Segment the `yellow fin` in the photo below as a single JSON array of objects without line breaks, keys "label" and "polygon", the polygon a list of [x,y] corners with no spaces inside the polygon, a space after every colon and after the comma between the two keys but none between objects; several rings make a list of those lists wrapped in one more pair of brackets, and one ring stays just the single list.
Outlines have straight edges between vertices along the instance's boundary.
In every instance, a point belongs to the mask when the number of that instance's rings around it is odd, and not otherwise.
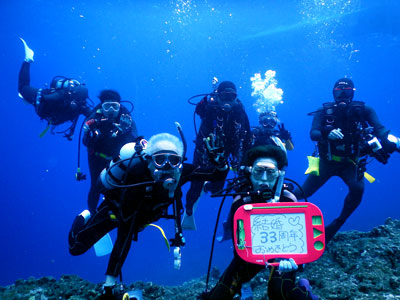
[{"label": "yellow fin", "polygon": [[364,172],[364,176],[365,178],[369,183],[373,183],[376,179],[368,173],[366,172]]},{"label": "yellow fin", "polygon": [[307,156],[308,162],[308,167],[306,171],[305,170],[305,174],[312,174],[316,176],[319,176],[319,164],[320,158],[318,157],[311,156]]}]

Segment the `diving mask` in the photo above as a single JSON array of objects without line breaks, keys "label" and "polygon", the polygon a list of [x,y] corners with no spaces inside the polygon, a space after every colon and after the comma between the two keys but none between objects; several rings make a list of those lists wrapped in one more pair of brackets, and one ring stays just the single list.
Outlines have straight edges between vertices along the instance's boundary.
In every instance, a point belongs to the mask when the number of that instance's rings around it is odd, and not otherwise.
[{"label": "diving mask", "polygon": [[232,89],[226,89],[222,92],[218,93],[218,95],[221,101],[224,102],[232,102],[236,100],[237,98],[237,93]]},{"label": "diving mask", "polygon": [[275,128],[278,122],[276,118],[270,117],[266,117],[261,119],[260,118],[260,122],[262,126],[271,128]]},{"label": "diving mask", "polygon": [[333,91],[333,94],[336,102],[341,102],[350,103],[354,95],[354,88],[347,86],[342,86],[338,85],[340,86],[335,87]]},{"label": "diving mask", "polygon": [[174,153],[158,153],[151,156],[152,160],[154,164],[157,169],[164,169],[175,168],[179,166],[182,162],[182,157]]},{"label": "diving mask", "polygon": [[220,107],[221,107],[223,111],[230,111],[234,105],[235,106],[237,103],[237,94],[235,90],[231,89],[224,89],[223,91],[219,92],[218,93],[218,103]]},{"label": "diving mask", "polygon": [[119,111],[120,107],[120,103],[118,102],[104,102],[102,105],[102,107],[103,111],[108,112],[111,110],[115,111]]},{"label": "diving mask", "polygon": [[276,167],[264,166],[256,166],[252,168],[251,173],[254,178],[254,179],[259,180],[263,179],[264,180],[271,181],[275,179],[279,176],[279,171]]},{"label": "diving mask", "polygon": [[108,118],[110,119],[114,119],[118,116],[120,109],[120,103],[118,102],[103,102],[102,105],[103,114]]},{"label": "diving mask", "polygon": [[270,190],[274,187],[280,175],[280,171],[277,167],[276,159],[270,158],[258,158],[253,164],[250,171],[251,172],[250,177],[253,187],[254,191],[265,189],[267,186]]},{"label": "diving mask", "polygon": [[275,128],[279,120],[275,111],[270,111],[260,115],[259,119],[259,123],[264,127],[273,128]]}]

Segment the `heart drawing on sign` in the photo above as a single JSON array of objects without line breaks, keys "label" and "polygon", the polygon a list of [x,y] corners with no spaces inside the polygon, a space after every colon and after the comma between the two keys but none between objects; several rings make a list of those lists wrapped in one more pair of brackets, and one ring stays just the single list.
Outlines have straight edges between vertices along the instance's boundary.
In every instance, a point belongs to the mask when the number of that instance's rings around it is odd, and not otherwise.
[{"label": "heart drawing on sign", "polygon": [[294,218],[292,217],[288,218],[288,223],[293,226],[300,225],[299,223],[300,221],[300,217],[298,216],[294,217]]}]

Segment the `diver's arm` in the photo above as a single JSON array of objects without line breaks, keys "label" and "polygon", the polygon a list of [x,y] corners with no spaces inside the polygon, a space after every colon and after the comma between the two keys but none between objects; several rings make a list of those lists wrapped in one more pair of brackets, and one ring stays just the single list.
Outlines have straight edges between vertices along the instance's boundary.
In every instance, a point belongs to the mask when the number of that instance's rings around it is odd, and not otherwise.
[{"label": "diver's arm", "polygon": [[192,164],[184,163],[183,166],[182,180],[182,184],[183,184],[189,181],[220,181],[225,179],[229,171],[229,168],[224,169],[226,170],[219,169],[214,166],[196,166]]},{"label": "diver's arm", "polygon": [[34,60],[33,61],[34,52],[30,49],[25,41],[21,38],[20,39],[24,45],[25,57],[25,58],[20,70],[19,76],[18,87],[19,94],[28,102],[31,104],[34,104],[36,100],[38,89],[31,87],[30,86],[30,65]]},{"label": "diver's arm", "polygon": [[322,112],[317,112],[314,116],[310,133],[311,140],[316,141],[318,141],[324,138],[326,138],[326,136],[324,133],[323,126],[324,118],[323,109]]},{"label": "diver's arm", "polygon": [[130,120],[130,123],[129,128],[124,127],[121,123],[119,127],[121,129],[122,129],[118,135],[117,134],[117,139],[124,143],[128,143],[136,141],[138,138],[136,126],[135,122],[132,120]]},{"label": "diver's arm", "polygon": [[366,118],[367,122],[374,128],[374,135],[379,138],[380,141],[385,152],[392,153],[396,151],[400,152],[400,139],[389,132],[391,131],[382,125],[374,109],[368,106],[365,106]]},{"label": "diver's arm", "polygon": [[90,147],[93,146],[93,142],[95,133],[94,130],[96,126],[97,120],[96,115],[97,117],[97,110],[95,107],[87,117],[84,122],[85,122],[83,126],[83,135],[82,142],[86,147]]},{"label": "diver's arm", "polygon": [[383,126],[378,117],[375,111],[372,107],[366,106],[365,107],[365,118],[369,125],[371,125],[374,129],[374,135],[380,139],[386,139],[387,136],[389,132],[389,130]]},{"label": "diver's arm", "polygon": [[22,65],[19,73],[18,84],[18,90],[20,94],[24,99],[25,100],[31,104],[34,104],[36,100],[38,89],[30,86],[30,63],[24,61]]},{"label": "diver's arm", "polygon": [[196,106],[195,113],[199,115],[201,118],[206,117],[207,100],[207,96],[205,96]]}]

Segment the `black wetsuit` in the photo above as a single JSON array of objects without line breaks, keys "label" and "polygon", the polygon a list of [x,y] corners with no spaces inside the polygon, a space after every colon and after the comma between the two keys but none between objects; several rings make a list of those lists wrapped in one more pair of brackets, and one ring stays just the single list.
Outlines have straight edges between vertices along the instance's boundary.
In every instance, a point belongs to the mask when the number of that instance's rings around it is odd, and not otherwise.
[{"label": "black wetsuit", "polygon": [[[72,255],[78,255],[82,254],[92,247],[100,238],[113,229],[118,227],[117,238],[110,257],[106,275],[118,276],[129,251],[132,239],[136,241],[138,232],[142,231],[147,224],[154,222],[162,218],[172,218],[166,214],[169,206],[175,204],[176,215],[174,216],[176,224],[180,225],[180,219],[182,208],[182,204],[181,199],[182,195],[181,186],[189,181],[200,180],[204,181],[212,178],[219,179],[225,178],[227,171],[219,171],[213,168],[197,168],[190,164],[184,164],[181,176],[173,198],[169,198],[168,194],[168,190],[164,189],[162,183],[158,183],[147,185],[143,185],[126,189],[122,189],[118,188],[104,192],[105,198],[94,215],[89,220],[84,226],[82,223],[82,217],[78,216],[75,220],[69,235],[69,250]],[[129,184],[153,181],[146,161],[139,161],[130,171],[126,181]]]},{"label": "black wetsuit", "polygon": [[[234,105],[229,111],[224,110],[218,105],[204,99],[197,104],[195,112],[199,115],[202,120],[199,131],[196,137],[193,164],[197,166],[207,166],[211,165],[204,143],[203,139],[209,136],[210,133],[214,133],[223,139],[225,157],[233,168],[238,167],[241,162],[243,156],[250,146],[251,136],[249,121],[243,105],[238,99],[238,105]],[[200,196],[204,182],[196,182],[192,182],[189,190],[186,195],[186,210],[187,214],[191,215],[192,209],[194,204]],[[221,190],[225,182],[225,177],[223,180],[210,182],[207,190],[214,192]]]},{"label": "black wetsuit", "polygon": [[127,129],[119,129],[115,123],[119,125],[120,121],[121,115],[131,115],[127,108],[121,105],[120,111],[118,117],[114,120],[111,121],[105,118],[103,114],[102,115],[101,105],[97,105],[93,111],[87,119],[85,127],[87,128],[83,137],[83,144],[87,146],[88,154],[88,159],[91,181],[91,185],[87,199],[89,211],[93,214],[96,210],[99,200],[100,192],[97,186],[97,180],[102,170],[108,166],[112,158],[117,156],[121,147],[127,143],[135,141],[138,135],[136,125],[133,119],[131,126]]},{"label": "black wetsuit", "polygon": [[[266,269],[265,265],[253,264],[245,261],[237,255],[237,254],[234,250],[234,257],[214,288],[209,292],[201,296],[202,299],[209,300],[229,300],[233,298],[235,294],[240,293],[243,283],[248,282],[261,271]],[[269,299],[278,300],[304,300],[311,299],[311,297],[304,287],[301,287],[296,284],[296,271],[289,272],[280,274],[277,268],[273,267],[271,273],[268,283],[268,295]],[[249,196],[242,198],[242,196],[238,196],[232,204],[230,214],[233,216],[237,209],[244,204],[266,202]],[[281,197],[281,202],[292,202],[293,199],[285,196],[289,192],[285,191]],[[229,220],[233,232],[233,219]],[[241,191],[250,191],[251,187],[250,186]]]},{"label": "black wetsuit", "polygon": [[[41,119],[45,119],[51,125],[58,125],[70,121],[75,125],[80,114],[88,116],[91,110],[88,106],[86,100],[88,97],[88,91],[86,87],[82,85],[77,86],[67,91],[66,89],[38,89],[30,86],[30,63],[24,62],[19,73],[18,90],[25,100],[34,106],[36,112]],[[71,127],[72,131],[68,134],[72,136],[74,128]]]},{"label": "black wetsuit", "polygon": [[[348,218],[360,204],[364,190],[364,183],[363,176],[365,169],[365,162],[359,158],[372,153],[368,147],[363,133],[367,127],[373,127],[372,134],[382,141],[382,146],[386,148],[387,136],[389,132],[380,122],[374,110],[370,107],[361,102],[354,101],[345,109],[341,109],[333,103],[327,103],[319,110],[315,113],[310,134],[313,141],[317,141],[320,158],[319,171],[319,177],[310,173],[302,187],[306,197],[313,195],[327,180],[333,176],[337,176],[341,178],[349,188],[349,192],[344,201],[344,205],[340,216],[327,226],[325,231],[326,235],[326,242],[328,243]],[[332,129],[337,129],[340,128],[343,135],[343,139],[329,140],[328,136]],[[304,199],[303,194],[296,188],[295,192],[297,199]]]}]

